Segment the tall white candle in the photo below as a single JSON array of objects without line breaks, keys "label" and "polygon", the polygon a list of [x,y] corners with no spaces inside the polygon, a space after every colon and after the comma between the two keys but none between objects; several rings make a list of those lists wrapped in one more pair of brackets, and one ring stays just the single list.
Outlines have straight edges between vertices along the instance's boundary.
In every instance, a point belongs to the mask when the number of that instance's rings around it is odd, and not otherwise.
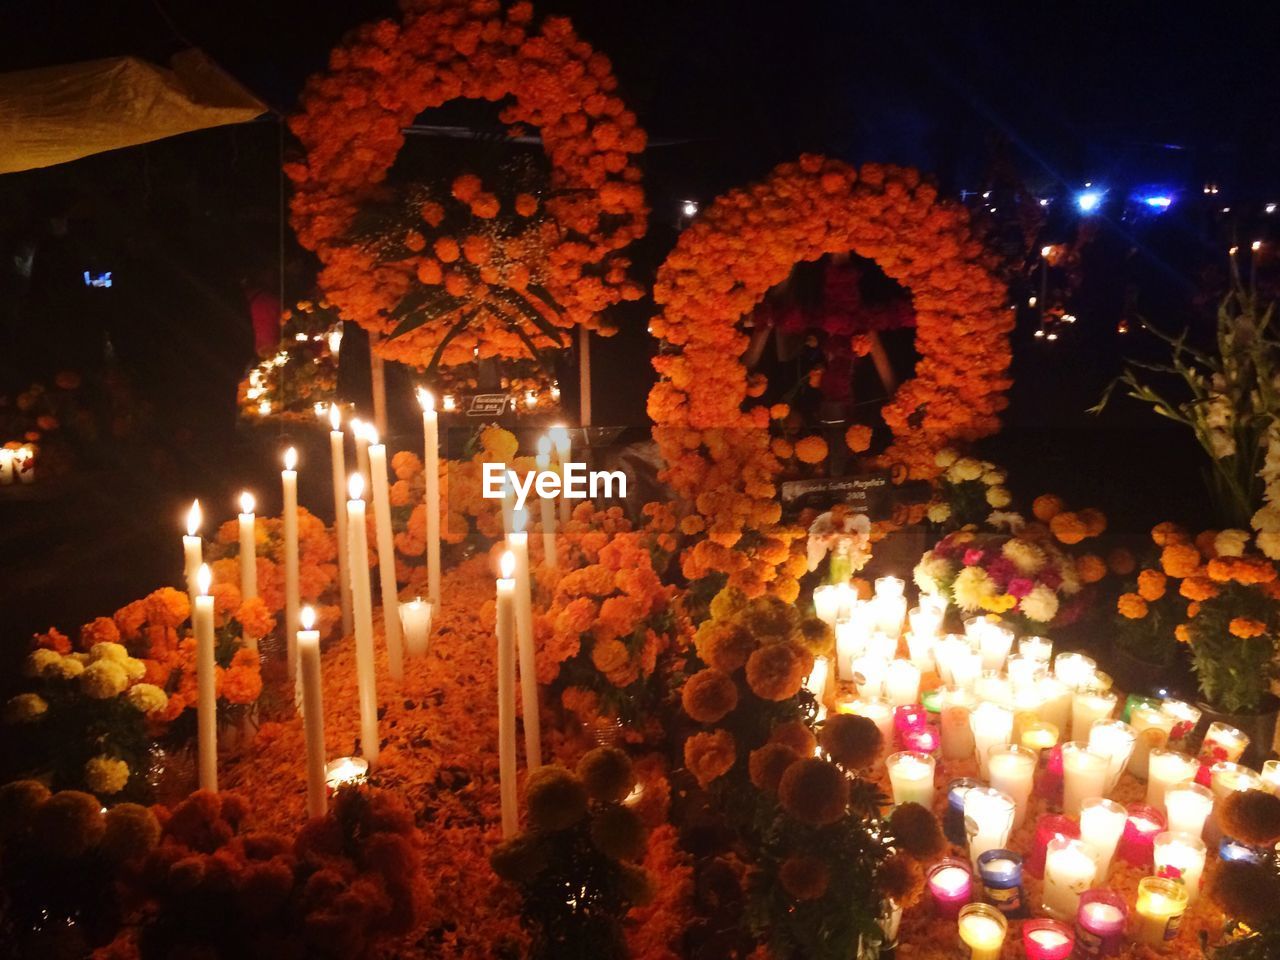
[{"label": "tall white candle", "polygon": [[1063,766],[1064,812],[1070,816],[1078,816],[1083,802],[1087,798],[1105,795],[1108,773],[1108,757],[1092,751],[1087,743],[1075,741],[1063,744]]},{"label": "tall white candle", "polygon": [[425,492],[427,568],[428,580],[428,598],[437,608],[441,602],[441,549],[440,516],[441,510],[439,476],[439,422],[432,392],[420,387],[418,396],[423,412],[424,444],[424,484]]},{"label": "tall white candle", "polygon": [[429,634],[432,620],[434,605],[418,597],[412,601],[399,604],[400,621],[403,628],[406,655],[411,658],[423,657],[427,651]]},{"label": "tall white candle", "polygon": [[[556,523],[553,497],[544,497],[539,494],[540,519],[542,527],[542,535],[544,562],[548,569],[557,569],[558,559],[556,541]],[[550,469],[550,439],[546,435],[538,439],[536,462],[537,469],[541,475]]]},{"label": "tall white candle", "polygon": [[973,787],[965,795],[963,808],[972,866],[976,871],[978,857],[988,850],[1006,848],[1011,831],[1016,807],[1015,801],[1002,791],[989,787]]},{"label": "tall white candle", "polygon": [[1088,735],[1088,744],[1091,751],[1105,755],[1108,759],[1107,793],[1115,788],[1133,751],[1136,739],[1132,727],[1122,720],[1096,720],[1090,729]]},{"label": "tall white candle", "polygon": [[516,670],[515,607],[516,582],[513,576],[515,569],[515,556],[508,550],[501,558],[501,578],[496,581],[497,696],[498,702],[500,794],[503,836],[510,839],[519,830],[517,813],[515,691]]},{"label": "tall white candle", "polygon": [[834,628],[839,614],[839,599],[836,584],[822,584],[814,588],[812,596],[815,609],[815,616]]},{"label": "tall white candle", "polygon": [[1010,742],[1013,730],[1013,711],[992,702],[980,702],[970,715],[970,720],[981,779],[987,780],[989,776],[989,752],[991,747]]},{"label": "tall white candle", "polygon": [[513,512],[513,524],[515,528],[507,537],[507,545],[515,560],[516,600],[516,631],[526,750],[526,763],[529,770],[537,770],[541,764],[541,735],[533,628],[532,589],[528,552],[527,513],[523,509]]},{"label": "tall white candle", "polygon": [[367,433],[368,425],[358,418],[352,418],[350,422],[356,451],[357,470],[364,479],[366,490],[370,484],[370,474],[368,454],[369,437]]},{"label": "tall white candle", "polygon": [[1202,835],[1206,821],[1214,806],[1214,795],[1210,790],[1191,780],[1187,780],[1169,787],[1164,794],[1164,804],[1167,816],[1167,826],[1171,832],[1185,833],[1197,837]]},{"label": "tall white candle", "polygon": [[1012,797],[1015,803],[1014,829],[1020,827],[1025,821],[1031,794],[1033,789],[1034,776],[1038,763],[1038,754],[1030,749],[1017,745],[1007,743],[991,746],[988,752],[988,772],[991,786]]},{"label": "tall white candle", "polygon": [[302,707],[306,750],[307,810],[309,818],[323,816],[327,805],[325,776],[326,756],[324,737],[324,725],[319,631],[314,630],[315,616],[313,608],[305,605],[300,612],[301,628],[297,636],[299,671],[302,688]]},{"label": "tall white candle", "polygon": [[284,469],[281,474],[283,494],[283,518],[285,585],[285,599],[287,659],[287,670],[290,680],[296,676],[296,634],[298,629],[300,608],[298,530],[297,476],[296,468],[297,456],[295,448],[289,447],[284,454]]},{"label": "tall white candle", "polygon": [[1063,735],[1070,727],[1073,696],[1073,690],[1055,676],[1044,676],[1038,680],[1036,686],[1041,695],[1041,704],[1037,712],[1041,720],[1053,724]]},{"label": "tall white candle", "polygon": [[1012,648],[1014,640],[1014,634],[1011,629],[995,623],[989,623],[979,632],[979,649],[982,659],[982,669],[987,670],[1001,670]]},{"label": "tall white candle", "polygon": [[383,610],[384,633],[388,654],[388,670],[392,679],[399,681],[403,676],[403,648],[399,610],[398,588],[395,567],[395,554],[389,498],[389,483],[386,448],[379,438],[375,429],[370,427],[368,453],[371,471],[380,585]]},{"label": "tall white candle", "polygon": [[1194,902],[1197,898],[1206,862],[1206,847],[1200,837],[1189,834],[1167,831],[1157,835],[1153,845],[1155,875],[1160,876],[1176,876],[1186,885],[1189,902]]},{"label": "tall white candle", "polygon": [[1117,695],[1111,692],[1087,689],[1078,691],[1073,695],[1072,706],[1072,718],[1070,735],[1073,739],[1088,740],[1095,721],[1110,718],[1117,705]]},{"label": "tall white candle", "polygon": [[975,743],[970,722],[971,713],[976,705],[976,700],[970,692],[949,686],[942,691],[940,702],[940,724],[942,757],[947,760],[962,760],[974,755]]},{"label": "tall white candle", "polygon": [[197,581],[197,575],[203,562],[202,553],[202,537],[198,534],[202,521],[202,513],[198,499],[195,499],[187,514],[186,521],[187,534],[183,537],[184,559],[184,575],[190,600],[193,605],[200,592]]},{"label": "tall white candle", "polygon": [[[569,461],[571,450],[571,439],[567,428],[562,425],[557,425],[550,428],[548,435],[554,448],[556,463],[562,474],[562,480],[564,467]],[[572,507],[570,501],[562,493],[559,502],[559,517],[561,528],[566,527],[571,518]]]},{"label": "tall white candle", "polygon": [[896,706],[918,704],[921,679],[921,669],[908,659],[896,659],[889,663],[885,677],[885,689],[887,698]]},{"label": "tall white candle", "polygon": [[348,567],[349,559],[349,550],[347,542],[347,518],[344,499],[346,472],[344,444],[344,434],[341,428],[341,413],[337,403],[330,403],[328,412],[331,429],[329,433],[334,504],[336,549],[338,565],[339,588],[343,636],[351,636],[353,632],[351,585]]},{"label": "tall white candle", "polygon": [[1199,768],[1199,762],[1194,758],[1181,752],[1160,748],[1154,748],[1149,752],[1147,767],[1148,775],[1145,802],[1159,810],[1166,811],[1165,800],[1166,792],[1175,785],[1195,778]]},{"label": "tall white candle", "polygon": [[918,803],[928,809],[932,809],[934,794],[934,783],[935,761],[931,755],[917,752],[904,751],[891,755],[886,762],[894,805],[910,802]]},{"label": "tall white candle", "polygon": [[1177,720],[1173,714],[1162,709],[1159,704],[1138,704],[1130,713],[1130,722],[1136,737],[1134,748],[1128,764],[1128,771],[1140,780],[1147,780],[1149,755],[1152,748],[1163,748],[1167,743]]},{"label": "tall white candle", "polygon": [[368,551],[363,477],[358,472],[349,479],[348,487],[350,498],[347,503],[349,556],[352,586],[358,693],[362,754],[371,766],[376,764],[380,748],[378,727],[371,589],[368,561]]},{"label": "tall white candle", "polygon": [[239,562],[241,594],[244,599],[257,597],[256,538],[255,530],[254,497],[249,491],[243,491],[240,497],[241,512],[238,517],[239,525]]},{"label": "tall white candle", "polygon": [[196,642],[198,748],[199,784],[201,790],[217,791],[217,708],[214,616],[214,598],[208,594],[212,579],[208,565],[202,563],[197,572],[196,579],[197,593],[194,606],[193,623]]},{"label": "tall white candle", "polygon": [[1097,866],[1096,882],[1101,884],[1106,882],[1117,846],[1123,834],[1128,818],[1126,809],[1116,802],[1100,797],[1093,797],[1083,801],[1080,814],[1080,837],[1093,848]]},{"label": "tall white candle", "polygon": [[1071,921],[1076,917],[1081,895],[1092,886],[1097,875],[1096,855],[1090,844],[1083,840],[1058,836],[1050,840],[1046,852],[1043,891],[1043,911],[1058,920]]}]

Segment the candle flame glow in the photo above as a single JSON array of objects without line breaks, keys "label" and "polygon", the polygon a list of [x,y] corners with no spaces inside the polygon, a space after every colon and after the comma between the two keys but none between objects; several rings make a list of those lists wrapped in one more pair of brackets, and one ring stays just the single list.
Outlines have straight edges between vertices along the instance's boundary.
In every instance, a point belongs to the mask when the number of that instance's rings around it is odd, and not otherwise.
[{"label": "candle flame glow", "polygon": [[187,531],[189,536],[195,536],[202,523],[202,513],[198,499],[195,499],[188,513],[186,521]]},{"label": "candle flame glow", "polygon": [[364,480],[363,475],[357,472],[350,475],[348,482],[348,491],[350,500],[359,500],[363,499],[364,485]]},{"label": "candle flame glow", "polygon": [[364,425],[364,431],[366,442],[372,446],[380,445],[380,440],[379,435],[376,427],[372,423]]},{"label": "candle flame glow", "polygon": [[341,413],[337,403],[330,403],[328,414],[332,430],[337,431],[341,424]]},{"label": "candle flame glow", "polygon": [[327,342],[330,352],[335,355],[339,354],[343,335],[342,327],[337,327],[329,332],[327,336]]},{"label": "candle flame glow", "polygon": [[302,607],[299,616],[299,621],[303,630],[310,631],[313,629],[316,619],[315,612],[312,606],[307,605]]},{"label": "candle flame glow", "polygon": [[548,434],[556,450],[558,456],[562,462],[567,458],[570,448],[570,440],[567,427],[561,424],[557,424],[549,429]]},{"label": "candle flame glow", "polygon": [[417,397],[423,411],[429,413],[435,411],[435,402],[433,393],[428,389],[420,386],[417,390]]},{"label": "candle flame glow", "polygon": [[292,472],[296,467],[298,457],[295,447],[290,447],[285,452],[283,460],[285,469]]},{"label": "candle flame glow", "polygon": [[500,559],[500,569],[503,579],[511,579],[514,573],[515,567],[515,555],[509,550],[503,553]]},{"label": "candle flame glow", "polygon": [[241,512],[244,514],[249,514],[253,513],[255,506],[255,497],[247,490],[241,493],[239,500]]},{"label": "candle flame glow", "polygon": [[212,576],[210,568],[208,564],[202,564],[197,573],[197,584],[199,591],[202,596],[207,596],[212,582]]}]

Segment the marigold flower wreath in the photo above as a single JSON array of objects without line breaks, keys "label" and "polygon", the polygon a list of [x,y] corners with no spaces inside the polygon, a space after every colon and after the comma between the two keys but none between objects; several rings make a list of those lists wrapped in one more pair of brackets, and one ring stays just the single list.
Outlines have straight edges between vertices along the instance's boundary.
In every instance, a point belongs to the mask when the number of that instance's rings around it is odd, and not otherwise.
[{"label": "marigold flower wreath", "polygon": [[[331,53],[329,72],[312,77],[302,95],[303,111],[289,122],[304,151],[303,159],[284,168],[296,187],[291,203],[292,222],[301,243],[322,260],[319,285],[339,311],[374,335],[380,355],[421,367],[437,360],[448,367],[490,357],[529,358],[532,352],[566,344],[556,330],[582,325],[605,334],[612,332],[600,311],[621,300],[638,298],[643,291],[625,275],[629,264],[619,251],[646,230],[647,209],[634,156],[643,150],[647,138],[616,91],[609,59],[578,38],[566,17],[548,17],[535,27],[532,5],[521,1],[505,8],[496,0],[405,0],[401,22],[383,20],[357,28]],[[446,196],[422,195],[417,227],[397,236],[361,237],[355,222],[366,204],[388,198],[387,174],[404,144],[403,130],[423,111],[462,98],[504,102],[499,118],[514,132],[537,127],[551,172],[542,197],[524,192],[505,198],[472,173],[455,178]],[[390,340],[409,302],[423,323]]]},{"label": "marigold flower wreath", "polygon": [[749,341],[739,323],[798,262],[847,251],[875,261],[886,274],[911,292],[917,317],[916,345],[920,355],[913,378],[905,381],[881,412],[893,435],[892,443],[870,462],[921,479],[938,473],[934,458],[939,448],[993,434],[1006,403],[1012,314],[1003,304],[1005,288],[988,269],[982,244],[971,234],[967,212],[960,205],[938,198],[937,189],[913,169],[872,163],[858,169],[814,154],[776,167],[765,181],[722,194],[684,233],[659,270],[653,295],[663,312],[652,320],[651,331],[664,343],[654,365],[661,377],[647,399],[655,437],[668,463],[667,480],[696,510],[683,525],[685,534],[708,533],[682,557],[686,575],[696,577],[720,571],[751,596],[768,588],[785,598],[795,590],[791,569],[777,570],[789,551],[779,548],[796,534],[780,525],[774,483],[780,465],[770,446],[768,405],[746,405],[765,391],[763,377],[748,374],[740,359]]}]

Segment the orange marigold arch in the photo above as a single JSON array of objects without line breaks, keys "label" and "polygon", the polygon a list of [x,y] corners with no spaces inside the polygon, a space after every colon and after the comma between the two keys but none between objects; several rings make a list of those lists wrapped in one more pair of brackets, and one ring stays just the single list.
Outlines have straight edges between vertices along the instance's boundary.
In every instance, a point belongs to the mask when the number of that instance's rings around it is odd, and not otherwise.
[{"label": "orange marigold arch", "polygon": [[873,462],[921,479],[935,475],[937,449],[995,433],[1006,399],[1013,315],[1004,304],[1005,286],[986,268],[984,248],[971,232],[967,212],[957,203],[939,199],[936,188],[912,169],[870,163],[856,169],[840,161],[807,155],[776,167],[765,181],[722,194],[684,233],[658,272],[654,297],[663,309],[650,326],[663,345],[653,363],[661,378],[649,393],[648,408],[673,488],[697,511],[684,522],[686,533],[707,533],[682,557],[686,575],[694,578],[720,571],[750,595],[768,590],[794,596],[796,570],[782,565],[798,532],[781,525],[775,485],[780,466],[770,447],[768,407],[747,402],[763,393],[764,383],[740,363],[748,341],[739,321],[800,262],[847,251],[871,260],[911,293],[917,317],[916,344],[921,360],[882,412],[894,439]]},{"label": "orange marigold arch", "polygon": [[[487,357],[529,357],[530,349],[561,345],[547,333],[546,324],[566,329],[578,325],[609,333],[601,311],[622,299],[637,299],[643,291],[625,275],[629,264],[618,252],[646,231],[647,208],[634,157],[645,147],[645,134],[618,95],[610,61],[577,36],[566,17],[549,17],[536,24],[530,2],[503,5],[496,0],[404,0],[401,21],[383,20],[357,28],[331,54],[328,72],[311,78],[302,95],[302,112],[289,121],[305,155],[285,168],[295,186],[290,217],[301,243],[321,259],[320,287],[342,314],[380,338],[379,354],[421,366],[441,347],[446,366]],[[449,191],[422,204],[422,228],[386,240],[397,246],[389,258],[386,243],[352,237],[352,226],[363,204],[386,193],[386,177],[404,142],[404,131],[421,112],[460,98],[506,101],[499,117],[513,131],[536,127],[550,166],[550,180],[541,199],[522,194],[501,214],[515,221],[545,209],[546,215],[499,264],[483,262],[501,205],[475,176],[460,176]],[[449,305],[414,330],[387,340],[398,324],[392,310],[414,290],[436,292]],[[521,293],[529,286],[529,264],[536,261],[544,279],[535,298],[542,321],[524,311],[513,324],[511,306],[492,299],[488,316],[484,313],[485,291],[498,284]],[[429,242],[447,204],[463,203],[472,225]],[[458,317],[479,307],[478,317],[457,335],[446,338]],[[560,309],[541,309],[545,299]]]}]

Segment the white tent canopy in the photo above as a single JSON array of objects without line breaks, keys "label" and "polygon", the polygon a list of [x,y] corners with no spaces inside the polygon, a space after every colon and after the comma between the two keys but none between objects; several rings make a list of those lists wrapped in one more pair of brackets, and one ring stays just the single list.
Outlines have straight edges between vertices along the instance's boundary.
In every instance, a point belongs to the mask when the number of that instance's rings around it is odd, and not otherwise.
[{"label": "white tent canopy", "polygon": [[266,111],[266,107],[197,49],[188,49],[172,57],[169,69],[132,57],[112,58],[0,75],[0,174],[44,167],[115,149],[140,144],[191,131],[252,120]]}]

